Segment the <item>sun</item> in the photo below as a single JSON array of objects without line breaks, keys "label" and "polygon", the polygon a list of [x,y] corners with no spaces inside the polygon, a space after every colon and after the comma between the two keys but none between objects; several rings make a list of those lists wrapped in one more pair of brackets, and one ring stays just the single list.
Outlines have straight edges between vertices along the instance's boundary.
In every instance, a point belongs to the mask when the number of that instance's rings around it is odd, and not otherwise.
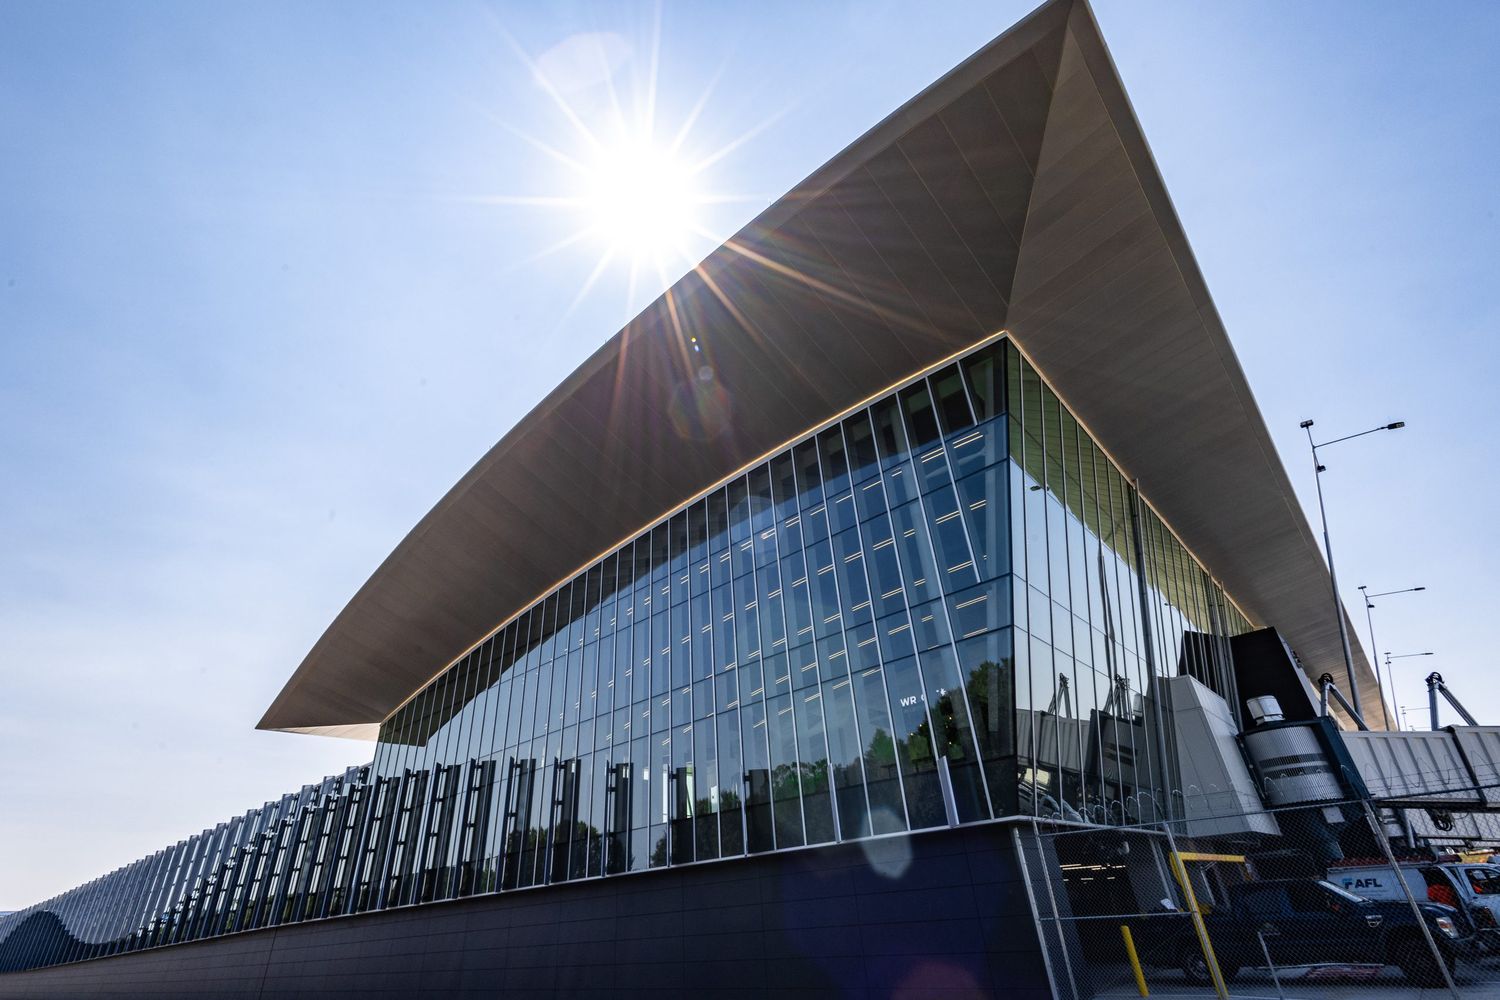
[{"label": "sun", "polygon": [[701,120],[723,68],[704,84],[685,113],[667,115],[659,100],[661,30],[659,12],[650,37],[642,47],[608,31],[571,36],[534,58],[506,32],[501,35],[558,114],[542,136],[497,119],[497,124],[550,161],[546,193],[473,195],[478,203],[547,209],[561,237],[515,263],[523,267],[571,248],[595,256],[594,266],[579,283],[571,302],[557,313],[561,324],[610,272],[623,273],[627,313],[640,309],[639,293],[656,294],[699,263],[703,255],[719,241],[712,218],[732,203],[767,204],[766,195],[715,190],[711,179],[719,163],[781,117],[785,108],[718,143],[704,143]]},{"label": "sun", "polygon": [[581,180],[578,202],[582,224],[601,250],[638,266],[657,266],[683,258],[702,227],[696,172],[690,164],[670,149],[636,138],[601,146],[587,165]]}]

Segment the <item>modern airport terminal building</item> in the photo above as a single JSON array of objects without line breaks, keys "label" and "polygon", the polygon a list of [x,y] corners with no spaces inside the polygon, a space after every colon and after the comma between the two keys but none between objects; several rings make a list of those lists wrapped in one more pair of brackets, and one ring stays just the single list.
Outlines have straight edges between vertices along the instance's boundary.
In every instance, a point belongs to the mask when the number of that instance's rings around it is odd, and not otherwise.
[{"label": "modern airport terminal building", "polygon": [[[552,391],[435,504],[329,626],[264,715],[260,728],[374,740],[371,763],[312,784],[0,921],[0,996],[1036,996],[1092,996],[1104,990],[1079,970],[1113,961],[1090,943],[1079,870],[1113,886],[1110,914],[1224,890],[1195,860],[1260,868],[1293,835],[1326,865],[1374,851],[1357,803],[1412,851],[1486,843],[1496,740],[1481,728],[1400,735],[1359,642],[1345,654],[1322,552],[1295,496],[1087,4],[1052,0],[886,118],[702,261]],[[1279,821],[1275,809],[1307,802],[1343,803]],[[1401,776],[1441,770],[1444,779],[1412,790]],[[1417,735],[1427,769],[1398,764]]]}]

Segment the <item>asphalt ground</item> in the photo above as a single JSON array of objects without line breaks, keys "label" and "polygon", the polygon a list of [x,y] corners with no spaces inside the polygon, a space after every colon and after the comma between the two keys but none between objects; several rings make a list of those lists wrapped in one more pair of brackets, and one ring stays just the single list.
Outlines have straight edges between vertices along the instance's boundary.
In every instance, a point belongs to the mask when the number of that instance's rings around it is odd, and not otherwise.
[{"label": "asphalt ground", "polygon": [[[1230,996],[1236,1000],[1437,1000],[1451,996],[1447,988],[1424,988],[1411,985],[1396,968],[1365,966],[1317,966],[1278,968],[1275,979],[1267,969],[1243,969],[1229,985]],[[1453,978],[1462,1000],[1500,1000],[1500,956],[1491,956],[1476,960],[1461,960]],[[1150,996],[1214,998],[1213,988],[1188,983],[1178,970],[1146,969],[1147,986]],[[1140,996],[1128,967],[1107,970],[1096,967],[1086,972],[1096,991],[1093,995],[1108,1000],[1125,1000]]]}]

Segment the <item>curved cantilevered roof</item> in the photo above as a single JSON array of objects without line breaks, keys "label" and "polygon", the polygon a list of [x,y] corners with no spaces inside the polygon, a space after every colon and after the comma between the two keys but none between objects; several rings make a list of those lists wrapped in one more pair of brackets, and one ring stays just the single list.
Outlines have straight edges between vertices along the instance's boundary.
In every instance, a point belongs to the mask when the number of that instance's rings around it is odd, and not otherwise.
[{"label": "curved cantilevered roof", "polygon": [[[921,369],[1006,328],[1169,524],[1256,624],[1276,625],[1311,672],[1342,671],[1341,643],[1330,614],[1327,570],[1225,333],[1092,15],[1084,0],[1052,0],[884,120],[720,247],[597,351],[494,446],[402,541],[323,634],[265,714],[259,728],[364,735],[457,657],[561,580],[673,508],[790,439]],[[1363,652],[1355,648],[1361,695],[1372,706],[1380,697]]]}]

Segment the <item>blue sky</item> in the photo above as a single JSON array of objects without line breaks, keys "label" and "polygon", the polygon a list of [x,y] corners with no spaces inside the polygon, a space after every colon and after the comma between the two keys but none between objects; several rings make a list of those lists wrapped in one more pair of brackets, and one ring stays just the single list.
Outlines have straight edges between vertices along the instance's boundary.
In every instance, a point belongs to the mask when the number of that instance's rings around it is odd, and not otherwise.
[{"label": "blue sky", "polygon": [[[567,149],[574,135],[537,78],[535,59],[570,78],[569,97],[587,120],[605,114],[603,68],[628,106],[643,96],[659,22],[658,122],[671,132],[703,101],[687,144],[701,154],[733,146],[698,177],[705,190],[733,196],[706,206],[688,253],[700,256],[874,123],[1026,12],[1030,3],[677,5],[615,4],[94,4],[0,4],[0,802],[0,910],[27,905],[368,755],[370,744],[253,731],[254,722],[327,623],[407,530],[493,442],[663,286],[612,263],[580,297],[601,255],[589,239],[535,259],[579,230],[577,209],[514,199],[567,197],[575,180],[532,140]],[[1330,450],[1326,485],[1346,597],[1363,627],[1355,586],[1430,588],[1380,603],[1380,648],[1439,654],[1398,663],[1398,704],[1422,704],[1421,675],[1436,666],[1485,722],[1500,722],[1500,684],[1485,636],[1495,572],[1496,316],[1499,8],[1478,4],[1098,2],[1096,11],[1250,381],[1306,506],[1314,502],[1300,419],[1333,436],[1401,418],[1409,427]],[[581,34],[603,40],[604,68],[566,60]]]}]

